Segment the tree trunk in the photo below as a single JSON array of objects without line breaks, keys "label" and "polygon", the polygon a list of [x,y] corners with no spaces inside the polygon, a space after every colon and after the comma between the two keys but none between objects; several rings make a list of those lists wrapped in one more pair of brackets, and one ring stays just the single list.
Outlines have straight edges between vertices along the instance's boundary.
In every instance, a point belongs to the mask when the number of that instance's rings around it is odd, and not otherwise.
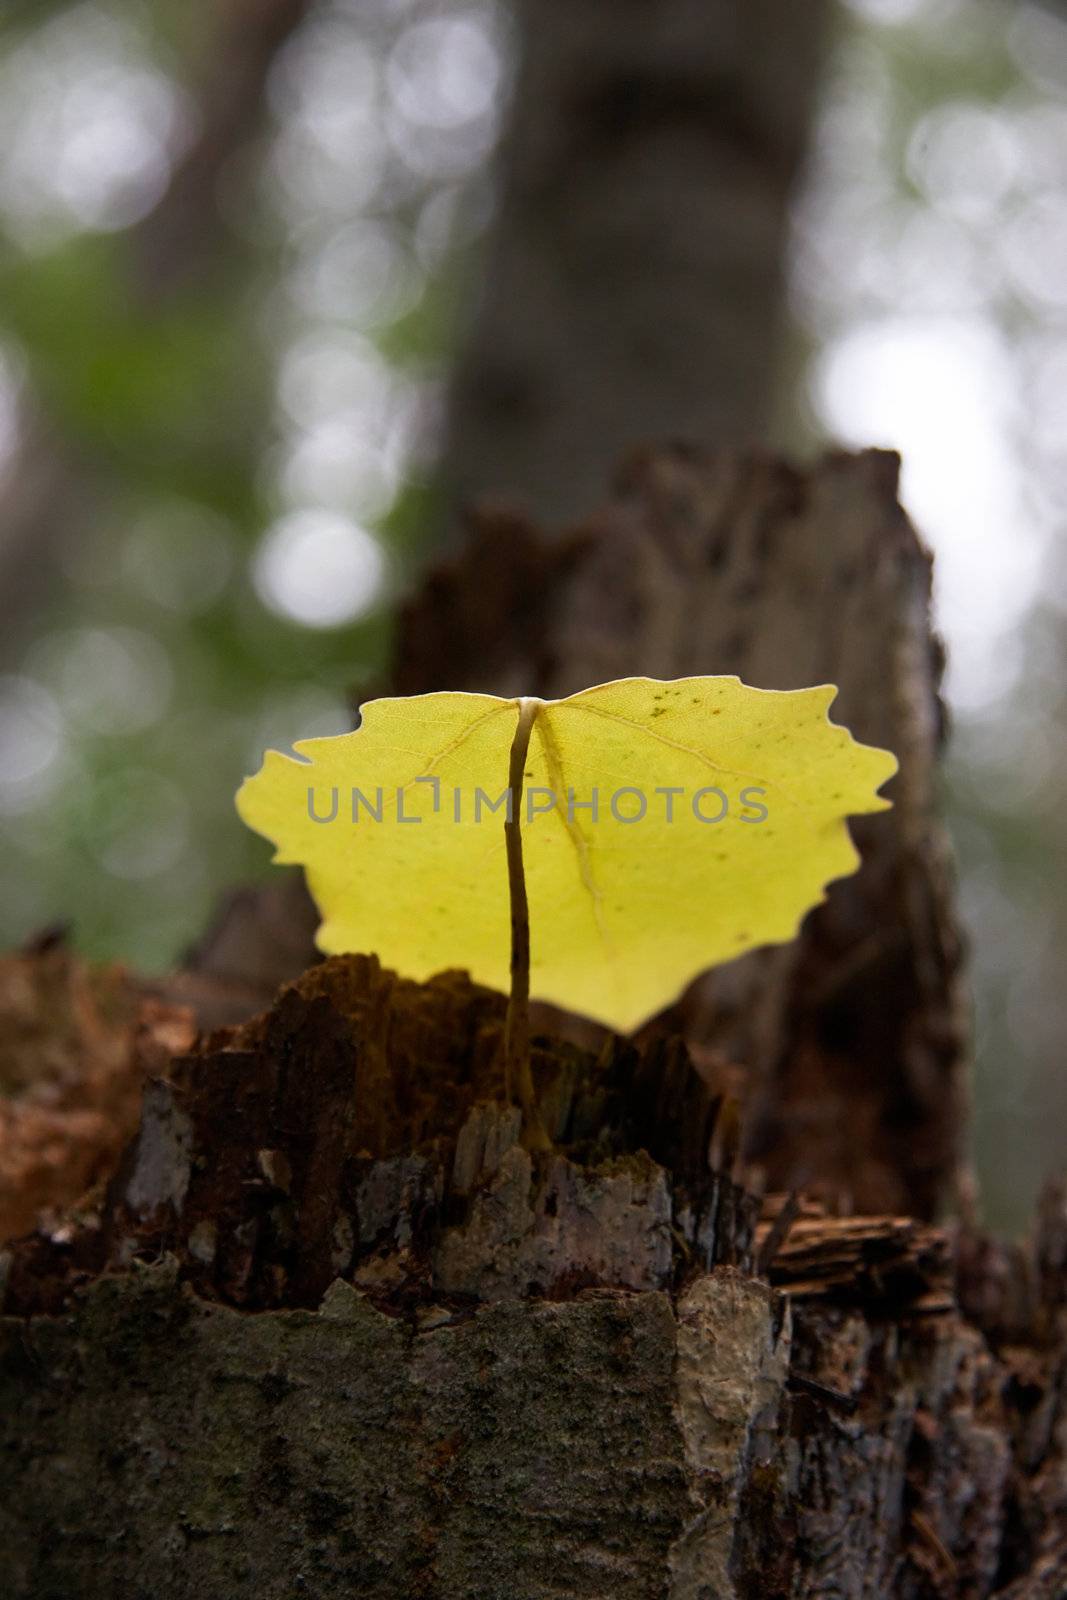
[{"label": "tree trunk", "polygon": [[816,100],[827,4],[770,0],[617,0],[609,15],[599,0],[525,0],[518,8],[520,70],[498,176],[501,196],[480,298],[451,391],[443,463],[451,506],[499,490],[555,528],[591,511],[619,454],[638,440],[680,437],[711,443],[746,443],[765,437],[785,317],[784,265],[788,204]]}]

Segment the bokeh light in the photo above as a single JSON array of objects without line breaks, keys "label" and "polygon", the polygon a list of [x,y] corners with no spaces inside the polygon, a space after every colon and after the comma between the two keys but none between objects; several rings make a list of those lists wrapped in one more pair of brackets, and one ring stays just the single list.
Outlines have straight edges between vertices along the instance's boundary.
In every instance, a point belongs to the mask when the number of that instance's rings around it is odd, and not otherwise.
[{"label": "bokeh light", "polygon": [[169,656],[162,643],[146,632],[126,626],[110,627],[79,627],[47,634],[33,644],[27,656],[27,664],[55,696],[69,725],[94,734],[109,736],[136,734],[160,720],[167,708],[173,688],[173,672]]},{"label": "bokeh light", "polygon": [[352,621],[369,609],[379,597],[384,574],[384,561],[380,545],[364,528],[334,512],[305,509],[281,518],[264,536],[253,568],[256,590],[269,608],[311,628],[333,628]]},{"label": "bokeh light", "polygon": [[58,702],[43,686],[25,675],[5,674],[0,677],[0,812],[13,813],[32,807],[47,797],[64,743],[64,726]]},{"label": "bokeh light", "polygon": [[44,248],[59,231],[75,229],[112,230],[129,226],[147,213],[164,193],[174,160],[192,133],[192,110],[174,83],[149,62],[143,31],[131,19],[103,6],[86,3],[62,9],[0,60],[0,200],[6,232],[28,248]]}]

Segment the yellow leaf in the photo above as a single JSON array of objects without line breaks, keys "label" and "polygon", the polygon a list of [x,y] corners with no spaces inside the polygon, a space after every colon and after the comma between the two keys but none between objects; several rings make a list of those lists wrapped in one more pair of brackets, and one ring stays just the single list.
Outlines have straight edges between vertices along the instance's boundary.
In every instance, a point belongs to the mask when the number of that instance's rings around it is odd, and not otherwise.
[{"label": "yellow leaf", "polygon": [[[724,675],[673,680],[623,679],[538,705],[526,763],[521,828],[531,931],[531,995],[628,1032],[666,1005],[700,972],[760,945],[789,940],[828,884],[859,865],[844,818],[889,806],[875,791],[897,768],[892,753],[859,744],[827,715],[836,687],[764,692]],[[477,982],[509,989],[510,917],[503,820],[508,763],[520,702],[487,695],[450,692],[368,702],[357,732],[297,742],[298,760],[272,750],[236,795],[239,815],[276,845],[275,862],[302,864],[323,920],[316,939],[323,952],[374,951],[387,966],[419,980],[448,967],[465,967]]]}]

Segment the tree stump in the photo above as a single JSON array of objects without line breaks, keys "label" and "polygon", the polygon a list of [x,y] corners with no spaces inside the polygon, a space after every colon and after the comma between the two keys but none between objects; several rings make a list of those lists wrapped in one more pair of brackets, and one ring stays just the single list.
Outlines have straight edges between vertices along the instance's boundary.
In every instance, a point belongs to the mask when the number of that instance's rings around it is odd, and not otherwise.
[{"label": "tree stump", "polygon": [[[321,961],[296,977],[314,922],[304,889],[240,895],[183,972],[162,986],[136,1029],[147,1079],[139,1129],[107,1185],[65,1218],[46,1216],[0,1255],[0,1545],[14,1597],[374,1596],[757,1600],[1065,1600],[1067,1561],[1067,1195],[1050,1190],[1029,1243],[1007,1248],[962,1225],[932,1225],[959,1165],[966,1042],[950,873],[933,801],[940,659],[928,622],[929,559],[896,503],[896,459],[874,451],[798,471],[766,458],[673,450],[636,455],[602,513],[563,539],[548,539],[507,511],[482,514],[469,552],[428,577],[400,619],[391,693],[462,688],[557,696],[611,677],[732,671],[765,688],[838,681],[838,714],[861,739],[898,752],[893,811],[855,828],[864,864],[807,919],[795,944],[721,968],[629,1043],[543,1009],[532,1061],[540,1111],[555,1148],[531,1155],[499,1083],[504,999],[453,972],[416,985],[357,955]],[[23,955],[23,977],[56,955]]]},{"label": "tree stump", "polygon": [[[646,1033],[679,1033],[702,1055],[732,1064],[744,1079],[745,1149],[773,1187],[811,1186],[860,1210],[908,1212],[930,1220],[952,1199],[972,1199],[962,1152],[968,1113],[969,1016],[950,850],[937,812],[936,773],[946,725],[939,689],[943,652],[930,624],[931,559],[897,501],[898,458],[889,452],[834,453],[803,470],[762,453],[674,448],[634,452],[599,513],[566,532],[546,531],[506,508],[477,512],[465,553],[430,570],[398,616],[392,672],[361,697],[452,689],[558,697],[615,677],[733,673],[761,688],[793,689],[831,680],[841,688],[831,714],[862,740],[896,752],[901,771],[887,788],[894,810],[851,824],[863,863],[857,875],[834,885],[791,945],[752,953],[708,975]],[[313,907],[299,876],[237,893],[176,978],[152,991],[189,1000],[208,1024],[245,1016],[315,957]],[[588,1043],[603,1033],[545,1009],[544,1022]]]},{"label": "tree stump", "polygon": [[[830,1217],[813,1204],[757,1199],[706,1160],[729,1099],[676,1041],[614,1042],[597,1055],[541,1036],[533,1049],[539,1105],[557,1150],[531,1156],[519,1142],[518,1113],[496,1097],[504,1000],[453,972],[420,986],[382,971],[374,958],[334,957],[309,970],[252,1022],[207,1035],[148,1083],[140,1131],[99,1203],[62,1227],[16,1240],[4,1255],[0,1358],[0,1542],[11,1596],[339,1596],[698,1597],[1063,1595],[1053,1577],[1066,1526],[1067,1206],[1050,1198],[1034,1249],[1009,1255],[973,1238],[962,1254],[947,1233],[902,1217]],[[954,1294],[954,1259],[964,1262],[962,1304]]]}]

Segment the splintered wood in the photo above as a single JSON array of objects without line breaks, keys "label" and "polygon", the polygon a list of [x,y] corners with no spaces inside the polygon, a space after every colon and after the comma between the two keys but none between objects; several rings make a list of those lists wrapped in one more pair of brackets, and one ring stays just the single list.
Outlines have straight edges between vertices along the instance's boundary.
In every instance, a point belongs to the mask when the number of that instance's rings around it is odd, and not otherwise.
[{"label": "splintered wood", "polygon": [[766,1199],[762,1218],[755,1231],[754,1251],[773,1283],[795,1300],[843,1296],[851,1303],[890,1308],[913,1315],[955,1311],[951,1236],[944,1230],[905,1217],[833,1216],[817,1205],[807,1202],[784,1230],[779,1243],[774,1238],[776,1222],[788,1204],[788,1197],[777,1196]]}]

